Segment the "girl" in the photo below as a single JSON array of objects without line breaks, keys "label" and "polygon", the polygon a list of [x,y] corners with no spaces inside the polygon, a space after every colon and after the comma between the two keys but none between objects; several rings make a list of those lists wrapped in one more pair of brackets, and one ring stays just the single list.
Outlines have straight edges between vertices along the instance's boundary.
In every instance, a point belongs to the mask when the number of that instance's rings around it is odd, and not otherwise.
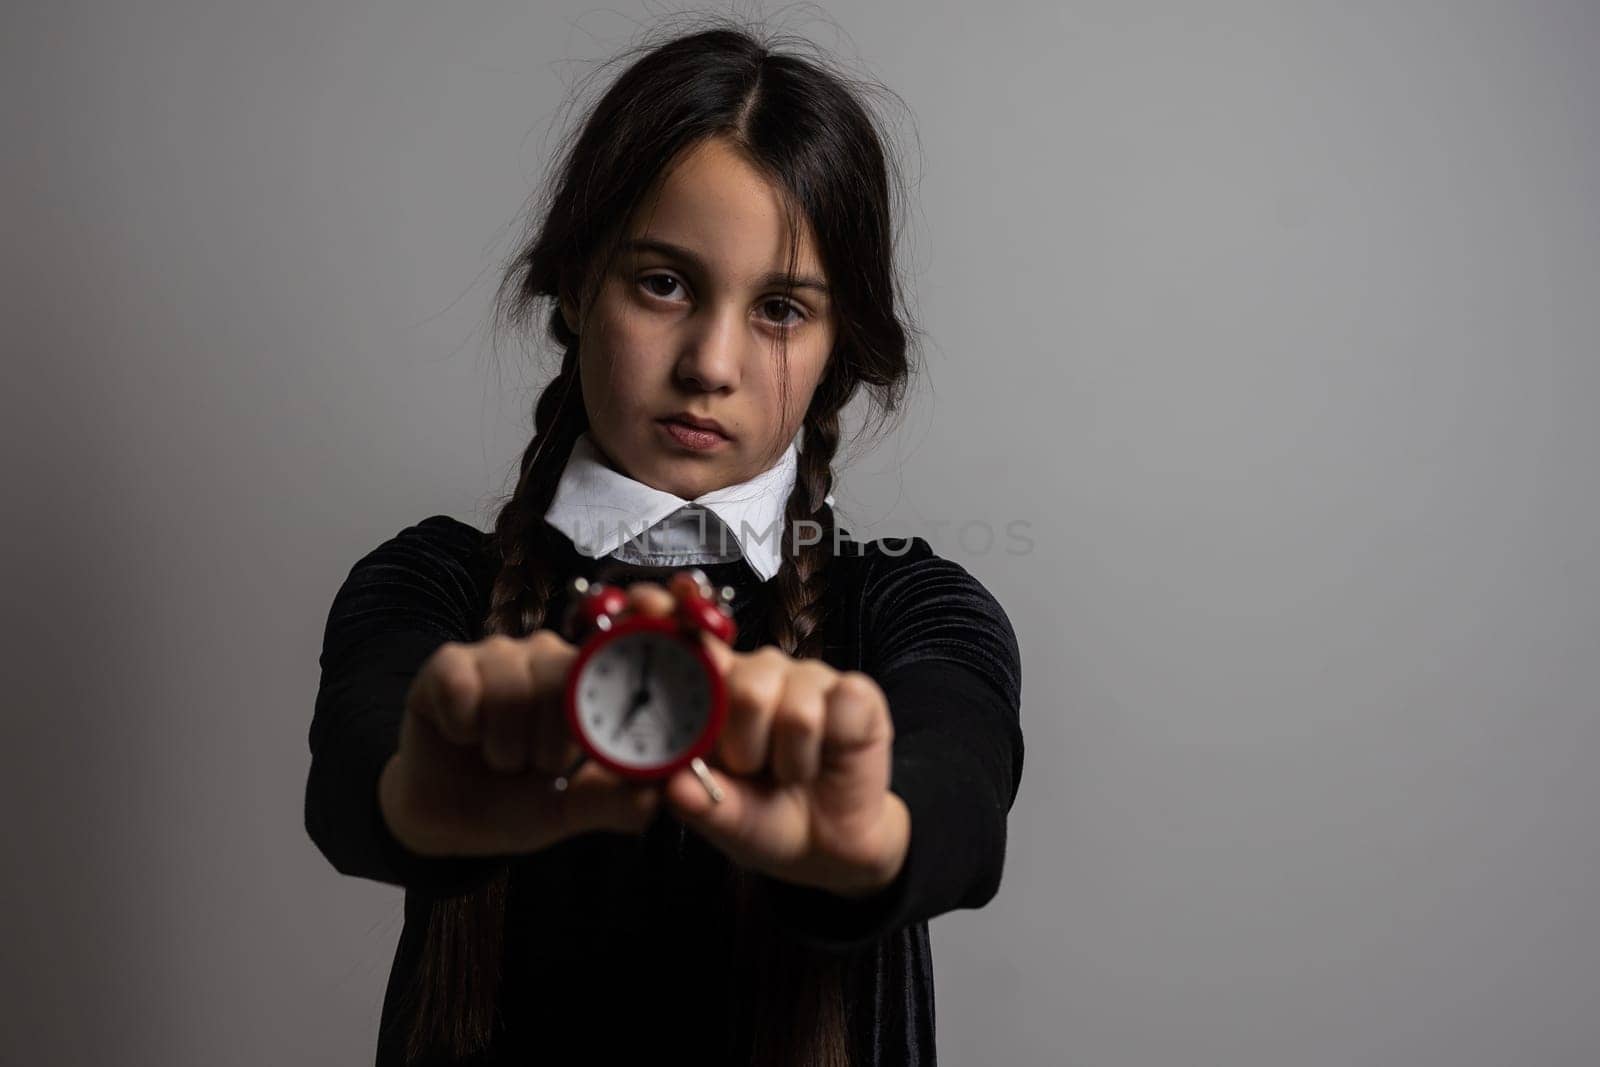
[{"label": "girl", "polygon": [[[336,595],[324,630],[304,818],[311,838],[339,872],[405,887],[405,920],[381,1013],[379,1065],[693,1061],[763,1065],[934,1064],[934,1007],[928,919],[990,901],[1000,885],[1006,825],[1022,768],[1019,648],[1004,610],[976,579],[918,538],[857,542],[837,523],[830,494],[842,407],[864,386],[883,414],[895,409],[908,373],[906,333],[896,302],[887,163],[876,127],[844,80],[821,62],[774,50],[740,29],[721,25],[655,45],[618,76],[564,154],[551,201],[500,290],[503,322],[525,326],[542,306],[563,361],[539,400],[518,483],[489,534],[441,515],[404,529],[358,561]],[[689,771],[650,786],[628,784],[592,762],[563,778],[576,749],[557,707],[574,646],[558,631],[574,575],[629,585],[628,611],[670,612],[667,576],[691,564],[734,592],[735,647],[704,637],[727,684],[730,717],[708,761],[721,803]]]}]

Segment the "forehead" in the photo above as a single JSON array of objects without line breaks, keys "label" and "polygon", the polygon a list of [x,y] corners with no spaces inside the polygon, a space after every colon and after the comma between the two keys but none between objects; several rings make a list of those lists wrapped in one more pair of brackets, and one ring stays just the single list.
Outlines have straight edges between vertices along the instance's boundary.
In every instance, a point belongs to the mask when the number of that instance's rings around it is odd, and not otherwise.
[{"label": "forehead", "polygon": [[[710,138],[686,150],[665,169],[629,227],[629,238],[649,238],[687,247],[716,271],[736,280],[751,279],[787,269],[790,244],[781,191],[754,169],[740,152],[720,138]],[[809,222],[802,212],[796,214],[799,247],[795,273],[805,275],[824,274]]]}]

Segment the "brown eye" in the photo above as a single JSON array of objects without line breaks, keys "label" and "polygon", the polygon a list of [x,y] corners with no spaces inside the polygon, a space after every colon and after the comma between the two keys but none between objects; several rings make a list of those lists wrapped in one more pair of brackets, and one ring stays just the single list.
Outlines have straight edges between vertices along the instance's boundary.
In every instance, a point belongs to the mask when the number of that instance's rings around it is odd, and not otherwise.
[{"label": "brown eye", "polygon": [[638,283],[653,296],[664,298],[670,296],[670,291],[662,292],[655,287],[656,283],[666,282],[670,287],[680,286],[678,280],[671,275],[660,273],[654,273],[642,277]]},{"label": "brown eye", "polygon": [[[770,324],[786,328],[799,325],[805,318],[804,312],[794,303],[786,300],[778,299],[772,299],[765,302],[763,306],[769,311],[777,310],[780,317],[767,320]],[[796,317],[786,321],[782,316],[787,312],[792,312]]]}]

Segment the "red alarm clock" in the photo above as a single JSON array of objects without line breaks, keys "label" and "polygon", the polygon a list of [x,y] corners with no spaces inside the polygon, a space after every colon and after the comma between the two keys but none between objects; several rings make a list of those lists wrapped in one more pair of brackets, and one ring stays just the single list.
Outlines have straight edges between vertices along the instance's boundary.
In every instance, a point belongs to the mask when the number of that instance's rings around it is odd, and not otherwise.
[{"label": "red alarm clock", "polygon": [[672,616],[622,615],[627,594],[619,587],[576,577],[572,587],[577,597],[567,614],[567,629],[582,644],[565,682],[565,710],[568,727],[586,755],[619,775],[634,780],[665,779],[687,765],[693,769],[715,802],[722,796],[702,760],[713,746],[727,718],[726,693],[722,678],[700,640],[700,632],[708,632],[731,644],[737,631],[731,614],[732,587],[713,591],[703,571],[692,569],[675,573],[667,584],[678,603]]}]

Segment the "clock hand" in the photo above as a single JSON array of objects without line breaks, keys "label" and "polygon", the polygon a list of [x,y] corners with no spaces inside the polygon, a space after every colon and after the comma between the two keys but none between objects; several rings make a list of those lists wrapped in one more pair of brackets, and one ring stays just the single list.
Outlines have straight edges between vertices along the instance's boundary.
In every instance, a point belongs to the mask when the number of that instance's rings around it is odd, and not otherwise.
[{"label": "clock hand", "polygon": [[649,670],[654,650],[654,644],[646,644],[640,672],[639,684],[632,696],[632,703],[613,734],[613,738],[620,736],[623,731],[627,729],[644,705],[649,702],[650,694],[648,684]]},{"label": "clock hand", "polygon": [[649,702],[649,694],[647,690],[636,690],[633,696],[632,702],[619,723],[613,734],[613,738],[620,736],[629,726],[642,708]]},{"label": "clock hand", "polygon": [[646,643],[644,651],[644,655],[642,660],[638,685],[634,697],[636,704],[648,699],[648,685],[649,675],[654,649],[654,643]]}]

